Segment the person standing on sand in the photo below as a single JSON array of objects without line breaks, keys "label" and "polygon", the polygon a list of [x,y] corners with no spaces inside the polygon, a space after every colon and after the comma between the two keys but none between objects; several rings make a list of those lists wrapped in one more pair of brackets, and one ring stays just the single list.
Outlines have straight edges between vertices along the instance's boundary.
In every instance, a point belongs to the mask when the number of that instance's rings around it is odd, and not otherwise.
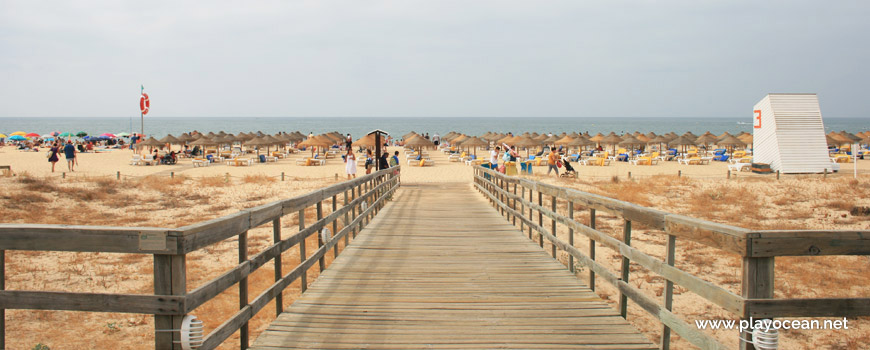
[{"label": "person standing on sand", "polygon": [[549,176],[550,172],[554,170],[555,170],[557,178],[559,176],[559,172],[558,168],[557,163],[558,156],[555,150],[552,147],[548,156],[548,170],[547,175]]},{"label": "person standing on sand", "polygon": [[50,153],[48,161],[52,164],[52,172],[55,172],[55,166],[56,164],[59,160],[58,154],[59,150],[59,145],[55,142],[50,149]]},{"label": "person standing on sand", "polygon": [[369,148],[366,152],[366,160],[365,162],[366,174],[370,174],[372,169],[374,166],[374,161],[373,157],[372,152]]},{"label": "person standing on sand", "polygon": [[69,171],[74,172],[74,168],[76,159],[75,160],[76,154],[76,148],[72,145],[71,141],[67,141],[67,143],[63,149],[64,154],[67,161]]},{"label": "person standing on sand", "polygon": [[345,157],[345,161],[346,165],[345,164],[348,179],[351,179],[351,175],[354,179],[356,176],[356,159],[352,149],[348,147],[347,153]]},{"label": "person standing on sand", "polygon": [[353,140],[350,133],[348,133],[345,142],[345,149],[350,150],[352,149],[352,146]]},{"label": "person standing on sand", "polygon": [[387,169],[390,167],[388,159],[389,154],[386,151],[382,153],[378,163],[378,170],[382,170]]},{"label": "person standing on sand", "polygon": [[491,156],[490,161],[491,165],[491,169],[496,169],[498,165],[498,158],[500,150],[500,146],[496,146],[491,152]]}]

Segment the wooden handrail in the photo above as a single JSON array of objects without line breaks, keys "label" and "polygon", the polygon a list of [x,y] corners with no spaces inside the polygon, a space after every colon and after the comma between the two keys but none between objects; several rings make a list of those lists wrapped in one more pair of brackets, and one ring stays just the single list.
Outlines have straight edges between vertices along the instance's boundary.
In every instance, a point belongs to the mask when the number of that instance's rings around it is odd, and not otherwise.
[{"label": "wooden handrail", "polygon": [[[10,308],[135,313],[155,315],[155,330],[179,329],[182,317],[234,285],[239,285],[241,306],[239,311],[206,336],[202,349],[213,349],[238,330],[242,331],[242,348],[247,348],[247,322],[295,280],[304,277],[309,268],[319,262],[323,268],[325,254],[331,249],[338,255],[337,243],[343,238],[345,243],[368,223],[400,185],[397,166],[321,189],[307,194],[266,204],[211,220],[178,228],[79,226],[55,225],[0,224],[0,256],[7,250],[27,250],[130,253],[150,254],[154,256],[154,295],[141,295],[4,290],[0,288],[0,314]],[[186,254],[233,237],[239,237],[240,263],[228,271],[188,292],[186,284]],[[268,262],[280,260],[280,254],[296,245],[300,246],[303,261],[287,274],[281,275],[280,269],[276,269],[275,282],[252,300],[247,301],[247,277]],[[247,231],[270,222],[276,236],[274,243],[251,257],[246,256]],[[326,242],[319,239],[319,248],[307,257],[302,242],[331,224],[334,231],[340,218],[345,218],[344,227]],[[180,349],[178,332],[155,332],[155,349]],[[300,231],[280,240],[280,221],[284,215],[299,213]],[[318,207],[318,220],[305,227],[303,210],[312,206]],[[333,211],[324,217],[319,209],[323,200],[333,200]],[[5,323],[0,326],[0,346],[5,344]],[[344,204],[339,208],[336,202],[338,193],[345,196]],[[0,287],[4,287],[5,279],[0,274]],[[360,206],[364,203],[369,205],[364,211]]]},{"label": "wooden handrail", "polygon": [[[574,260],[590,269],[590,288],[594,289],[594,277],[599,277],[613,285],[620,292],[619,309],[625,316],[625,301],[631,300],[660,321],[663,325],[662,349],[668,349],[671,329],[694,345],[705,348],[725,348],[713,338],[688,325],[670,312],[674,283],[681,286],[741,318],[806,317],[857,317],[870,315],[870,298],[773,299],[774,256],[853,255],[870,255],[870,231],[815,231],[811,230],[777,231],[757,231],[665,212],[598,195],[542,183],[528,179],[511,177],[480,166],[474,166],[474,184],[509,221],[529,229],[529,238],[533,239],[532,231],[536,232],[542,248],[544,239],[567,253],[573,266]],[[742,292],[739,296],[723,288],[674,267],[674,248],[677,237],[743,256]],[[668,262],[662,261],[642,252],[629,243],[632,221],[668,234]],[[629,261],[640,265],[664,278],[666,282],[662,306],[627,283],[629,276],[627,265]],[[625,222],[623,242],[595,228],[595,210],[613,214]],[[595,246],[597,242],[619,253],[623,260],[620,276],[595,261]],[[575,203],[590,208],[590,225],[585,225],[573,219]],[[590,239],[590,254],[586,255],[572,245],[576,232]],[[555,235],[557,223],[569,229],[569,243],[565,243]],[[571,206],[568,217],[557,212],[556,200],[566,200]],[[544,216],[552,220],[551,228],[545,228],[543,223]],[[549,208],[542,203],[543,194],[551,198]],[[752,345],[742,342],[741,349],[753,349]],[[748,340],[752,336],[744,332],[741,337]],[[533,221],[533,211],[537,211],[538,221]],[[538,196],[537,203],[532,200],[534,191]],[[522,190],[518,196],[517,185]]]}]

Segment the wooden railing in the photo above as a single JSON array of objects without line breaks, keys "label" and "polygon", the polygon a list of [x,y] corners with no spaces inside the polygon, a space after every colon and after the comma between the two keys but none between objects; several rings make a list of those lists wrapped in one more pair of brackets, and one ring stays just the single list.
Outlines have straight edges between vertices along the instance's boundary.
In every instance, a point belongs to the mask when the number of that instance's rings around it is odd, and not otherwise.
[{"label": "wooden railing", "polygon": [[[0,275],[0,322],[5,322],[5,309],[32,309],[153,314],[155,318],[155,349],[180,349],[180,335],[178,330],[185,315],[234,285],[239,287],[240,310],[207,335],[200,349],[213,349],[239,329],[241,338],[241,349],[247,348],[249,342],[248,321],[272,300],[276,299],[276,315],[283,311],[282,291],[297,279],[301,279],[302,292],[307,288],[306,273],[316,262],[322,271],[325,267],[325,255],[331,249],[339,255],[337,243],[344,237],[345,245],[375,216],[399,185],[398,166],[331,186],[300,196],[271,203],[208,221],[175,229],[143,227],[116,227],[0,224]],[[5,250],[135,253],[153,255],[154,295],[5,290]],[[186,282],[186,254],[234,237],[238,237],[239,265],[193,290],[188,290]],[[271,260],[275,263],[275,282],[252,300],[249,299],[247,277]],[[268,223],[272,225],[274,243],[255,255],[248,257],[247,231]],[[283,274],[281,253],[299,245],[300,262],[293,270]],[[281,217],[298,214],[299,232],[285,238],[281,236]],[[306,254],[305,239],[313,234],[318,237],[318,249],[310,255]],[[312,206],[316,208],[316,221],[306,226],[304,211]],[[5,348],[5,323],[0,323],[0,348]],[[334,234],[326,242],[319,232],[330,226]],[[323,216],[323,203],[330,200],[332,213]],[[344,218],[344,226],[338,231],[338,218]],[[341,194],[343,206],[336,205]]]},{"label": "wooden railing", "polygon": [[[528,232],[530,239],[538,238],[542,249],[546,238],[551,244],[551,253],[556,259],[558,248],[568,253],[568,267],[574,272],[575,261],[589,269],[589,287],[595,291],[595,276],[614,286],[619,292],[618,306],[621,316],[626,317],[629,298],[663,324],[660,348],[669,349],[671,330],[701,349],[726,349],[723,344],[672,313],[674,283],[743,319],[769,319],[779,317],[857,317],[870,315],[870,298],[774,299],[774,258],[779,256],[870,255],[870,231],[756,231],[665,212],[598,195],[551,185],[523,178],[507,176],[477,165],[474,169],[474,184],[508,220]],[[675,248],[677,237],[742,256],[741,296],[675,267]],[[665,261],[652,257],[631,245],[633,222],[668,234]],[[666,282],[661,303],[643,294],[641,290],[628,284],[631,261],[664,278]],[[605,211],[623,220],[622,241],[596,229],[596,211]],[[617,274],[596,261],[596,243],[609,248],[621,255],[621,268]],[[589,226],[575,220],[575,203],[589,209]],[[589,239],[589,253],[582,252],[574,246],[575,232]],[[557,224],[568,228],[568,243],[557,237]],[[567,215],[557,212],[557,203],[561,200],[567,203]],[[741,341],[741,349],[754,349],[753,345]],[[739,335],[744,339],[751,339],[751,334],[745,332]],[[544,196],[548,197],[550,205],[545,207]],[[544,221],[544,217],[550,218],[548,228]]]}]

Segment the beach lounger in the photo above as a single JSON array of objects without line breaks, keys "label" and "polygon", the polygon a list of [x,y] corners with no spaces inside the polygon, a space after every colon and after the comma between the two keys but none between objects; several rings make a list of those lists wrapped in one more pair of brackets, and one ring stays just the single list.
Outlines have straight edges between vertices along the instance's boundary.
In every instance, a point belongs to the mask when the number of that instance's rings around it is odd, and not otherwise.
[{"label": "beach lounger", "polygon": [[149,165],[153,165],[157,164],[156,160],[154,159],[153,155],[149,154],[143,157],[140,163]]},{"label": "beach lounger", "polygon": [[455,162],[461,161],[462,159],[462,158],[466,157],[466,153],[464,152],[460,153],[462,154],[453,154],[449,156],[448,157],[448,161]]},{"label": "beach lounger", "polygon": [[143,158],[139,155],[133,155],[131,160],[130,165],[141,165],[142,159]]},{"label": "beach lounger", "polygon": [[733,163],[735,164],[730,164],[728,165],[728,169],[734,171],[738,171],[736,172],[747,170],[745,171],[749,171],[751,168],[751,163]]},{"label": "beach lounger", "polygon": [[433,166],[435,165],[433,160],[429,159],[423,159],[421,160],[412,162],[412,163],[408,165],[417,166],[421,166],[419,167],[428,166]]},{"label": "beach lounger", "polygon": [[210,164],[209,160],[208,159],[200,158],[194,158],[192,161],[193,167],[198,167],[209,166]]}]

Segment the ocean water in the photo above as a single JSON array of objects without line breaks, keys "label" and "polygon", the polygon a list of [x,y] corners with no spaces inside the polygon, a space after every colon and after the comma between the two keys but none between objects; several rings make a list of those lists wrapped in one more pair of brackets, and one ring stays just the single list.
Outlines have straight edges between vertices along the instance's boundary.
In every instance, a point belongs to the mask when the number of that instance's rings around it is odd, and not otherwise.
[{"label": "ocean water", "polygon": [[[334,131],[359,137],[374,129],[381,129],[397,137],[412,131],[443,135],[451,131],[479,135],[488,131],[521,133],[526,131],[559,133],[563,132],[618,133],[640,131],[645,133],[651,131],[659,134],[672,131],[681,134],[687,131],[699,134],[709,131],[717,135],[726,131],[734,134],[744,131],[752,133],[752,116],[743,118],[572,118],[533,117],[525,118],[504,118],[494,117],[480,118],[434,117],[429,118],[373,117],[200,117],[146,117],[144,123],[145,134],[159,138],[169,134],[177,135],[194,130],[205,132],[223,131],[231,133],[258,131],[273,134],[280,131],[299,131],[305,134],[312,132],[316,134]],[[141,129],[138,116],[134,118],[78,118],[68,117],[18,118],[5,117],[0,119],[0,133],[8,134],[17,131],[34,132],[41,135],[55,131],[76,133],[82,131],[94,136],[104,133],[137,132]],[[824,123],[827,132],[845,130],[855,133],[870,129],[870,118],[825,118]]]}]

